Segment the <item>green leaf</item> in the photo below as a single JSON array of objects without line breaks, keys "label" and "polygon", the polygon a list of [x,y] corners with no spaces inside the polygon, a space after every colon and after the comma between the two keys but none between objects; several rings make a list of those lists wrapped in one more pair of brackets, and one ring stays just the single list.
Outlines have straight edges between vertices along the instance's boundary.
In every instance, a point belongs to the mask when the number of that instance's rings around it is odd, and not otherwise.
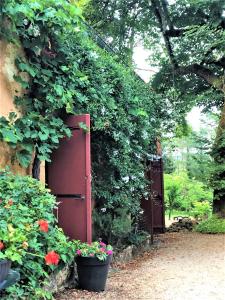
[{"label": "green leaf", "polygon": [[49,135],[48,133],[38,132],[38,135],[41,141],[46,141],[48,139]]},{"label": "green leaf", "polygon": [[14,134],[16,133],[12,130],[6,128],[2,128],[4,129],[1,129],[1,131],[3,138],[4,141],[10,143],[16,144],[19,140],[19,138],[17,134]]},{"label": "green leaf", "polygon": [[25,150],[21,150],[23,151],[18,151],[16,154],[16,158],[17,158],[21,165],[21,166],[26,167],[28,167],[30,165],[32,158],[32,153],[29,152]]},{"label": "green leaf", "polygon": [[29,87],[29,83],[27,81],[23,80],[21,76],[14,75],[13,77],[15,80],[16,81],[21,85],[23,89],[28,89]]},{"label": "green leaf", "polygon": [[35,77],[36,73],[35,69],[31,67],[28,63],[26,63],[22,62],[18,64],[18,66],[21,71],[25,71],[26,72],[33,77]]},{"label": "green leaf", "polygon": [[90,128],[83,122],[79,122],[78,124],[80,128],[84,130],[85,133],[89,133],[90,132]]}]

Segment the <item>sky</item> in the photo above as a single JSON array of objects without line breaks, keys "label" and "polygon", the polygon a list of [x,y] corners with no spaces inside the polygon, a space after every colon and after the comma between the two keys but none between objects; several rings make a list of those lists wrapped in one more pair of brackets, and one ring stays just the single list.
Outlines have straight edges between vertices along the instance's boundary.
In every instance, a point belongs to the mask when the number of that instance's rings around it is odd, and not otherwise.
[{"label": "sky", "polygon": [[194,131],[199,131],[200,127],[201,129],[202,124],[201,119],[203,116],[202,112],[201,114],[201,109],[198,107],[193,107],[193,108],[190,113],[189,112],[186,118],[187,122],[191,125]]},{"label": "sky", "polygon": [[[138,46],[134,48],[134,53],[133,58],[135,63],[137,67],[136,72],[145,82],[149,82],[149,81],[151,77],[157,70],[157,68],[154,68],[149,65],[147,61],[148,57],[149,57],[151,52],[148,50],[147,50],[140,46]],[[144,70],[139,70],[142,69]]]}]

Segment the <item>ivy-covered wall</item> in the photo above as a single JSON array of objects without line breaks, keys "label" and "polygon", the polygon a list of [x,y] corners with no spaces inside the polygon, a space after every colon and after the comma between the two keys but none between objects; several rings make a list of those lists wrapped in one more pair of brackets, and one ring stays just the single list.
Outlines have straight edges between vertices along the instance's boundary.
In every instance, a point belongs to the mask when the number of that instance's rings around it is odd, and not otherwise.
[{"label": "ivy-covered wall", "polygon": [[[14,104],[14,98],[16,94],[18,95],[22,93],[22,88],[20,84],[15,81],[14,76],[19,73],[15,65],[15,58],[19,55],[23,55],[22,47],[17,46],[4,40],[0,40],[0,116],[7,116],[11,112],[16,112],[20,114],[18,110]],[[30,168],[25,168],[21,167],[17,160],[14,159],[16,151],[10,147],[6,142],[2,141],[0,143],[0,168],[4,168],[8,165],[14,172],[25,175],[30,173]]]},{"label": "ivy-covered wall", "polygon": [[[40,161],[50,161],[52,151],[58,147],[60,139],[65,135],[70,136],[70,130],[64,125],[64,115],[69,114],[78,114],[89,113],[91,116],[93,197],[95,201],[94,217],[96,238],[101,237],[114,244],[129,240],[137,236],[138,226],[138,221],[141,216],[140,199],[144,196],[148,196],[148,183],[145,178],[145,162],[151,153],[155,153],[155,139],[162,127],[163,122],[169,118],[167,106],[163,111],[162,99],[134,73],[132,68],[122,64],[119,57],[107,52],[96,44],[88,29],[84,24],[82,14],[78,6],[66,0],[3,0],[0,4],[3,12],[2,23],[8,21],[9,26],[0,26],[0,35],[15,43],[15,37],[19,40],[24,49],[26,59],[22,56],[16,57],[16,65],[20,71],[16,79],[25,90],[24,94],[14,99],[15,103],[23,109],[23,114],[19,119],[13,113],[6,118],[0,118],[0,140],[8,139],[8,143],[13,149],[17,147],[16,158],[23,166],[29,165],[33,159],[33,176],[37,178]],[[21,75],[25,72],[29,73],[30,81],[26,82]]]},{"label": "ivy-covered wall", "polygon": [[[22,95],[24,91],[20,84],[14,79],[14,76],[17,76],[19,72],[15,64],[16,57],[25,57],[25,55],[22,47],[6,41],[3,38],[0,42],[0,117],[3,116],[7,117],[10,112],[16,112],[20,117],[21,113],[14,103],[14,97],[17,96]],[[0,141],[0,169],[5,168],[7,165],[14,172],[18,174],[25,175],[31,175],[31,170],[32,166],[26,167],[22,167],[19,163],[17,159],[15,159],[16,154],[16,150],[12,149],[5,141]],[[44,161],[41,165],[40,176],[40,180],[45,183],[45,165]],[[23,73],[23,77],[25,80],[29,80],[27,73]]]}]

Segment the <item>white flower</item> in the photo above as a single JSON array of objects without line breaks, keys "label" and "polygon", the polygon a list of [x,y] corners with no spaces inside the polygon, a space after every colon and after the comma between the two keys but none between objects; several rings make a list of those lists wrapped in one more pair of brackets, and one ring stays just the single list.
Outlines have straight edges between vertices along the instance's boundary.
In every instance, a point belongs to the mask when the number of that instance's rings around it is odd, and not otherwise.
[{"label": "white flower", "polygon": [[93,52],[89,52],[91,53],[89,54],[91,58],[98,59],[99,57],[99,56],[95,51],[91,51]]},{"label": "white flower", "polygon": [[28,25],[28,20],[26,19],[24,19],[23,22],[25,26]]},{"label": "white flower", "polygon": [[101,108],[101,112],[103,116],[104,115],[106,111],[105,107],[104,106]]},{"label": "white flower", "polygon": [[122,180],[126,183],[130,182],[129,181],[129,176],[124,176],[126,177],[122,177]]}]

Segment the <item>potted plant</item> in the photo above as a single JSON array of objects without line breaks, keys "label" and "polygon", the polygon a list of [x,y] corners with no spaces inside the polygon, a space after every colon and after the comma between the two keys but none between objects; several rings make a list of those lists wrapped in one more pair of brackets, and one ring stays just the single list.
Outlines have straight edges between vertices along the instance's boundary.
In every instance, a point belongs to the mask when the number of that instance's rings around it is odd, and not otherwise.
[{"label": "potted plant", "polygon": [[95,291],[97,292],[104,291],[108,274],[109,266],[112,258],[113,250],[111,245],[107,245],[101,241],[99,242],[94,242],[90,244],[84,243],[79,243],[77,247],[76,254],[76,258],[77,270],[78,276],[79,288],[84,289],[90,291]]},{"label": "potted plant", "polygon": [[1,288],[1,283],[3,283],[6,279],[9,273],[9,272],[11,265],[11,261],[10,261],[6,259],[2,260],[0,260],[0,286]]}]

